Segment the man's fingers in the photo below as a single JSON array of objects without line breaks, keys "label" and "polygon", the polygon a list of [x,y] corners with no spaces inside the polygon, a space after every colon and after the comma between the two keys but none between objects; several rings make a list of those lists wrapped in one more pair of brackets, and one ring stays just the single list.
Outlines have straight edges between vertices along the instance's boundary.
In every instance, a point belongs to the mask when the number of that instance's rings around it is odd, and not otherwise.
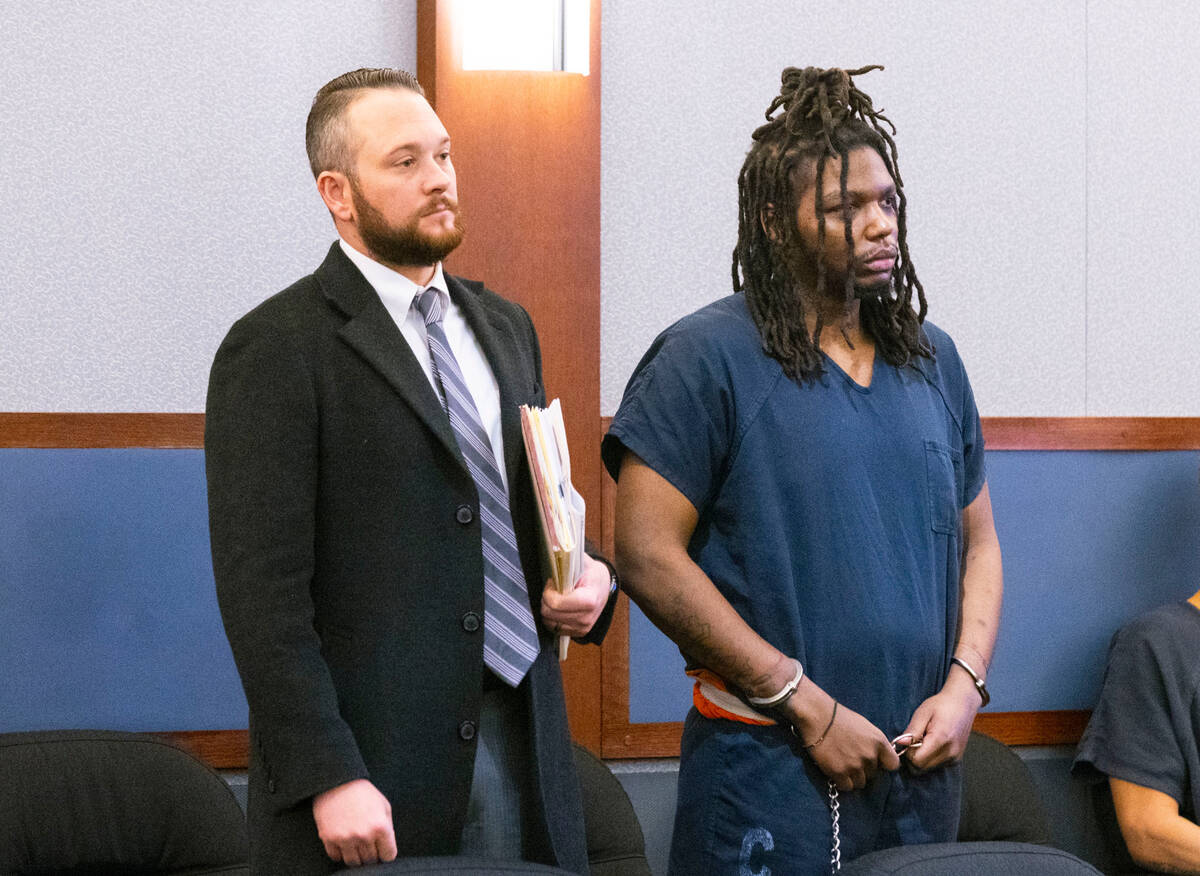
[{"label": "man's fingers", "polygon": [[319,836],[330,859],[350,867],[357,867],[367,863],[373,863],[379,859],[378,843],[385,839],[395,849],[394,830],[391,819],[391,807],[386,798],[367,780],[359,778],[315,795],[312,802],[313,814]]},{"label": "man's fingers", "polygon": [[378,859],[383,862],[389,862],[396,859],[398,852],[393,829],[388,829],[383,836],[378,839],[376,844],[378,855]]},{"label": "man's fingers", "polygon": [[921,747],[915,750],[911,750],[907,756],[912,766],[918,770],[924,770],[937,766],[950,759],[952,751],[950,745],[950,741],[944,738],[939,738],[934,734],[929,734],[925,739]]},{"label": "man's fingers", "polygon": [[366,841],[360,841],[357,847],[358,857],[362,865],[377,863],[378,859],[378,853],[375,842],[370,840]]},{"label": "man's fingers", "polygon": [[852,770],[848,775],[844,777],[845,788],[839,782],[839,789],[847,791],[864,788],[867,782],[867,777],[865,771],[861,770]]}]

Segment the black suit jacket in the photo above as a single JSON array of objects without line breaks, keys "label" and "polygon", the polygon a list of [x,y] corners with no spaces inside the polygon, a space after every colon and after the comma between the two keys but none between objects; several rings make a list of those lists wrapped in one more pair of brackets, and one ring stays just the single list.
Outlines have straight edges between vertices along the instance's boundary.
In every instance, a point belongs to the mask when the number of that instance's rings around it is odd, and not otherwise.
[{"label": "black suit jacket", "polygon": [[[233,326],[216,355],[210,378],[205,437],[212,549],[221,612],[250,707],[249,817],[252,865],[255,873],[323,873],[335,869],[322,849],[311,813],[312,795],[356,778],[368,778],[391,802],[400,856],[456,853],[472,777],[483,668],[483,575],[477,494],[438,398],[377,294],[336,243],[318,270],[254,309]],[[475,283],[447,276],[450,294],[464,313],[499,383],[510,508],[536,618],[542,585],[538,524],[519,426],[519,404],[544,404],[539,344],[527,312]],[[541,629],[543,650],[519,689],[528,704],[538,809],[532,858],[584,873],[587,867],[579,789],[573,766],[559,670],[549,634]],[[608,612],[591,637],[602,636]]]}]

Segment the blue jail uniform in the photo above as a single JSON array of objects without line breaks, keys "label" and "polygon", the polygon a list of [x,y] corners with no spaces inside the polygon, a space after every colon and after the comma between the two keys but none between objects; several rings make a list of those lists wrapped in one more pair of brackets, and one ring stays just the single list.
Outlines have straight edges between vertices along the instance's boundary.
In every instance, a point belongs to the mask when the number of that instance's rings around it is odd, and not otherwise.
[{"label": "blue jail uniform", "polygon": [[[699,512],[688,553],[748,624],[775,647],[801,661],[809,678],[892,737],[903,731],[919,703],[942,689],[956,640],[962,542],[961,513],[985,483],[983,437],[971,387],[951,338],[931,323],[922,327],[937,355],[895,368],[877,355],[869,387],[857,384],[826,356],[823,375],[812,381],[789,381],[778,362],[766,355],[743,296],[733,294],[680,320],[658,336],[635,370],[602,448],[607,468],[617,478],[624,450],[630,450],[683,494]],[[826,873],[829,863],[830,826],[826,781],[785,729],[706,719],[692,709],[685,724],[671,869],[677,875]],[[877,777],[865,791],[841,794],[842,849],[845,860],[888,845],[954,839],[960,792],[955,765],[918,775],[907,769]]]}]

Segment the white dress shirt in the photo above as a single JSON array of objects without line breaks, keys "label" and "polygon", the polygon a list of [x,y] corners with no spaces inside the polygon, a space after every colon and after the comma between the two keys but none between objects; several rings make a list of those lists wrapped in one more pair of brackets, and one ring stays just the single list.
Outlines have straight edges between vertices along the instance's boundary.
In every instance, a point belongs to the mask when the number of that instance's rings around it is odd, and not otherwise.
[{"label": "white dress shirt", "polygon": [[[453,354],[458,363],[490,441],[500,475],[507,487],[498,384],[482,350],[462,312],[450,297],[441,263],[437,264],[434,276],[428,286],[436,289],[447,306],[442,324]],[[361,253],[341,239],[342,249],[378,294],[421,366],[439,399],[442,394],[436,383],[430,356],[424,319],[412,304],[415,297],[423,288],[401,274]]]}]

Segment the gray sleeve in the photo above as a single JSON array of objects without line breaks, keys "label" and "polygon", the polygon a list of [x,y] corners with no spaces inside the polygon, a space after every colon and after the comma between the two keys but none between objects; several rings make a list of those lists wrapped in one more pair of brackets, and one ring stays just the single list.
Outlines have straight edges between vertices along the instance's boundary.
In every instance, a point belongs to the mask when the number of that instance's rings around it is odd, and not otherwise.
[{"label": "gray sleeve", "polygon": [[1073,769],[1077,775],[1102,774],[1165,793],[1183,805],[1186,791],[1187,768],[1175,734],[1170,708],[1172,692],[1182,680],[1173,678],[1169,665],[1165,667],[1155,646],[1155,638],[1140,624],[1116,633],[1112,642],[1101,693],[1079,747]]}]

